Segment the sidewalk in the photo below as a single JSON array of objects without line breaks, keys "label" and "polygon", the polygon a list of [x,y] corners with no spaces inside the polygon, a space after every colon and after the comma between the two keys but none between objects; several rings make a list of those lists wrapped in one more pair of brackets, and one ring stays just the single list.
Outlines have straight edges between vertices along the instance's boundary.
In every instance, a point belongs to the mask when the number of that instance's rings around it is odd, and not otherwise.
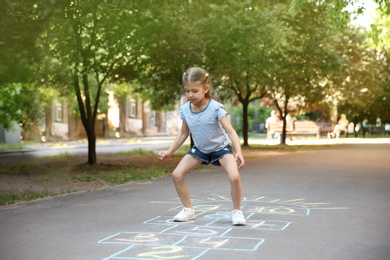
[{"label": "sidewalk", "polygon": [[[63,149],[88,148],[88,139],[82,139],[80,140],[76,140],[68,141],[66,140],[54,142],[48,142],[44,143],[42,142],[30,143],[25,146],[25,148],[17,150],[18,149],[8,150],[0,150],[0,154],[8,154],[19,153],[23,154],[40,150],[55,149]],[[166,142],[174,140],[175,136],[153,136],[149,137],[139,137],[123,139],[96,139],[96,147],[109,147],[113,146],[134,144],[145,143],[159,143],[162,141]]]},{"label": "sidewalk", "polygon": [[[303,137],[299,138],[295,137],[292,141],[286,139],[286,145],[326,145],[349,144],[390,144],[390,138],[349,138],[329,139],[325,138],[317,139]],[[54,149],[63,149],[88,148],[88,142],[86,138],[81,140],[40,143],[33,143],[26,145],[25,149],[15,150],[0,150],[0,154],[8,154],[19,153],[23,154],[40,150]],[[124,139],[97,139],[96,143],[96,147],[108,147],[124,145],[139,144],[145,143],[146,144],[160,144],[162,141],[168,145],[173,142],[176,136],[172,135],[173,136],[159,136],[139,137]],[[248,138],[249,145],[277,145],[281,143],[278,139],[254,138]]]},{"label": "sidewalk", "polygon": [[[388,138],[343,138],[333,139],[323,138],[317,139],[295,138],[291,141],[286,139],[286,144],[291,145],[324,145],[347,144],[390,144],[390,137]],[[255,139],[249,138],[249,144],[277,145],[280,144],[279,139],[266,140],[268,139]]]}]

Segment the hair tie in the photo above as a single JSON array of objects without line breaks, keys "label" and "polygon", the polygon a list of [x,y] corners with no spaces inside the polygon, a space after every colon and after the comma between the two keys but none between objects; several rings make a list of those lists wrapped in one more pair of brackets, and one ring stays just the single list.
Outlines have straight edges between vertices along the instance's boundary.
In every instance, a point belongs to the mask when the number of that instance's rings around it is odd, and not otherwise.
[{"label": "hair tie", "polygon": [[209,73],[206,72],[205,75],[206,79],[209,77]]}]

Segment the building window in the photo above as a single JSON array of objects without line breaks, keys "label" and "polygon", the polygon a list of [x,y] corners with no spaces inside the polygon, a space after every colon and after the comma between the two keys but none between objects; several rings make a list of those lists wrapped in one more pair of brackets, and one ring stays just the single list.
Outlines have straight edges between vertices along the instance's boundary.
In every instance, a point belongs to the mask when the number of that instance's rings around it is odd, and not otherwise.
[{"label": "building window", "polygon": [[151,127],[151,128],[156,126],[156,112],[151,110],[150,113],[149,127]]},{"label": "building window", "polygon": [[129,117],[136,117],[137,115],[136,105],[136,101],[132,99],[130,99],[129,106]]},{"label": "building window", "polygon": [[63,121],[63,113],[62,104],[58,102],[56,102],[55,109],[55,120],[59,122]]}]

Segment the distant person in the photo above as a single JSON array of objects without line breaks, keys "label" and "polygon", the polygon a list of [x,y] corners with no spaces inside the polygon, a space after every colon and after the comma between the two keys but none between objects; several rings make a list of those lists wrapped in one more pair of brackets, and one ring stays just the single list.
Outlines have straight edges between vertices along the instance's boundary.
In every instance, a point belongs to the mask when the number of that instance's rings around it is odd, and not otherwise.
[{"label": "distant person", "polygon": [[273,134],[275,134],[274,137],[275,138],[279,138],[279,134],[274,133],[272,130],[269,130],[270,124],[272,123],[279,122],[280,120],[280,119],[277,115],[275,110],[272,110],[271,113],[270,117],[267,118],[265,124],[265,126],[267,130],[267,138],[270,139]]},{"label": "distant person", "polygon": [[[231,195],[233,204],[232,219],[232,225],[245,225],[246,221],[241,210],[242,190],[240,175],[238,169],[243,167],[245,163],[241,150],[239,137],[226,116],[227,113],[223,105],[213,99],[210,93],[210,81],[209,74],[202,68],[195,67],[187,70],[184,74],[182,79],[185,95],[189,101],[179,108],[180,117],[183,120],[181,130],[169,150],[159,152],[158,159],[163,160],[171,156],[184,142],[191,132],[194,143],[190,150],[182,159],[172,174],[174,185],[183,205],[183,209],[178,214],[174,216],[173,220],[179,222],[191,220],[195,218],[195,212],[190,199],[190,194],[187,186],[185,180],[186,175],[197,166],[201,164],[211,164],[223,167],[227,173],[231,188]],[[235,151],[234,155],[229,142],[232,142]],[[241,162],[237,167],[237,161]]]},{"label": "distant person", "polygon": [[354,134],[355,130],[355,124],[352,122],[351,121],[348,125],[347,130],[348,134]]},{"label": "distant person", "polygon": [[369,126],[368,121],[367,119],[364,119],[362,123],[362,127],[363,137],[365,137],[369,130]]},{"label": "distant person", "polygon": [[345,114],[341,114],[340,118],[337,125],[336,124],[332,132],[328,133],[328,138],[339,138],[341,133],[342,133],[346,136],[344,137],[348,137],[348,126],[349,122],[347,119]]},{"label": "distant person", "polygon": [[385,134],[389,135],[390,133],[390,124],[388,123],[387,122],[384,126]]},{"label": "distant person", "polygon": [[377,117],[376,120],[376,127],[381,127],[382,125],[382,121],[380,117]]},{"label": "distant person", "polygon": [[354,136],[357,137],[358,137],[359,134],[361,129],[362,129],[362,127],[361,122],[360,122],[356,123],[356,124],[354,128]]}]

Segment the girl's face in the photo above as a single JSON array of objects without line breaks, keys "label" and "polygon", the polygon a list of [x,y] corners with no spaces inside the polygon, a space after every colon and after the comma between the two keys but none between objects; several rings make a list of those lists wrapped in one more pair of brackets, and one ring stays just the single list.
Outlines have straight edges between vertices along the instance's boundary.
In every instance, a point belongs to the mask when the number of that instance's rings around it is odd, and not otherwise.
[{"label": "girl's face", "polygon": [[184,86],[184,91],[188,100],[193,104],[196,105],[203,105],[203,101],[207,102],[209,100],[205,99],[206,93],[210,90],[210,86],[207,84],[201,84],[200,80],[195,82],[187,82]]}]

